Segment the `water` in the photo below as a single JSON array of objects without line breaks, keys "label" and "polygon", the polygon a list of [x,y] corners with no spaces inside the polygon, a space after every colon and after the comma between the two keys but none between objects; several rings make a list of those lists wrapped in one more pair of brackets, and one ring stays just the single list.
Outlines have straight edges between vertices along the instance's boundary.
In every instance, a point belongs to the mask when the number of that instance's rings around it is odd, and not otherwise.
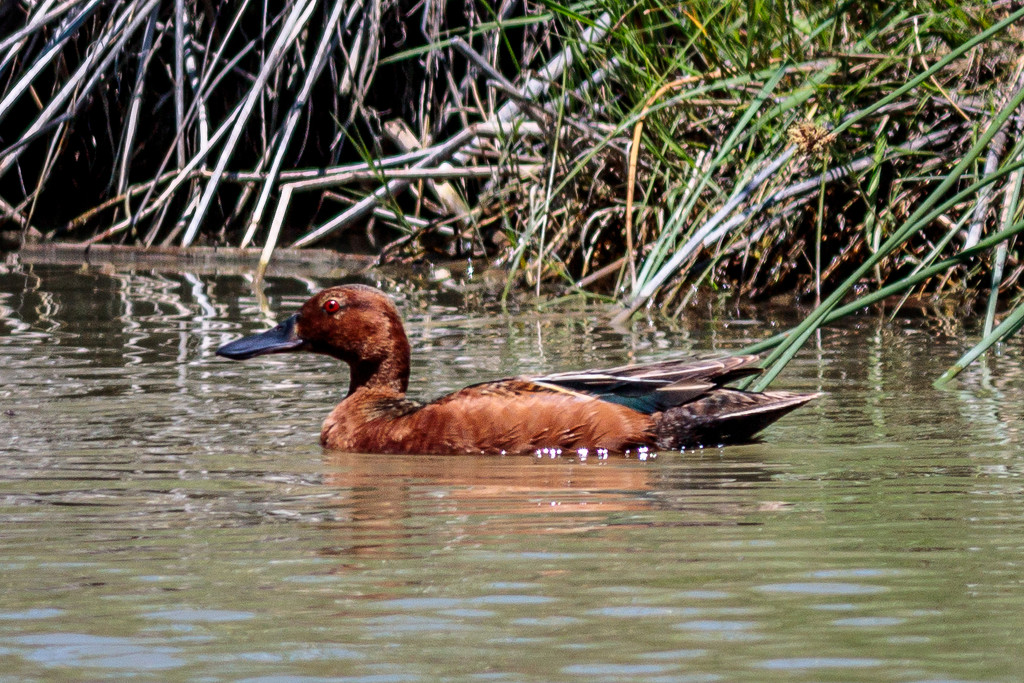
[{"label": "water", "polygon": [[[860,318],[810,344],[776,384],[779,389],[827,391],[827,396],[769,428],[761,443],[648,458],[388,457],[324,453],[316,444],[321,419],[347,385],[347,373],[327,358],[281,355],[234,364],[212,355],[218,345],[289,314],[312,291],[340,278],[272,280],[261,299],[245,277],[8,265],[0,276],[0,680],[319,681],[1012,681],[1024,674],[1024,453],[1020,431],[1024,383],[1016,340],[942,392],[929,385],[974,339],[945,317]],[[784,311],[712,308],[681,325],[645,321],[624,332],[599,324],[599,308],[578,302],[501,311],[485,278],[421,289],[398,277],[370,281],[396,292],[414,348],[412,394],[427,397],[487,378],[662,358],[685,352],[736,349],[791,322]]]}]

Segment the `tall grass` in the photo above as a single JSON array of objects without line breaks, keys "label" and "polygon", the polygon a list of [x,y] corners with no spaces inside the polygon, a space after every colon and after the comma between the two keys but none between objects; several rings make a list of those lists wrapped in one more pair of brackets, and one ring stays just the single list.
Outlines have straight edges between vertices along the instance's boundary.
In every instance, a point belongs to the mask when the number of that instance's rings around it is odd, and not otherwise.
[{"label": "tall grass", "polygon": [[888,295],[963,295],[984,305],[985,336],[975,353],[1019,328],[1018,308],[997,324],[1003,302],[1017,293],[1021,264],[1015,242],[1021,215],[1024,77],[1024,12],[1008,2],[776,3],[701,0],[683,4],[599,0],[577,3],[397,3],[380,0],[200,2],[196,0],[95,0],[72,3],[21,0],[0,16],[0,214],[26,237],[87,242],[261,245],[264,264],[281,244],[375,251],[381,258],[486,257],[508,268],[509,286],[552,287],[612,297],[622,303],[620,322],[646,307],[680,316],[700,288],[718,288],[752,300],[789,292],[817,304],[803,325],[768,342],[771,379],[820,325]]}]

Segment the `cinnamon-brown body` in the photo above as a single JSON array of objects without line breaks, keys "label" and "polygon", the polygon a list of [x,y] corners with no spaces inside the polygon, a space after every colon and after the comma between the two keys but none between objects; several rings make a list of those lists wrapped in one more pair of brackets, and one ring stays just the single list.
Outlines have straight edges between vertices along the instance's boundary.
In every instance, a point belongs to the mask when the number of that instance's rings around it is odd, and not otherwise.
[{"label": "cinnamon-brown body", "polygon": [[327,448],[356,452],[379,453],[522,453],[545,449],[605,449],[616,452],[654,443],[653,418],[625,407],[585,395],[539,390],[530,381],[507,380],[468,388],[422,406],[406,401],[402,395],[382,389],[359,388],[340,403],[324,421],[320,442]]}]

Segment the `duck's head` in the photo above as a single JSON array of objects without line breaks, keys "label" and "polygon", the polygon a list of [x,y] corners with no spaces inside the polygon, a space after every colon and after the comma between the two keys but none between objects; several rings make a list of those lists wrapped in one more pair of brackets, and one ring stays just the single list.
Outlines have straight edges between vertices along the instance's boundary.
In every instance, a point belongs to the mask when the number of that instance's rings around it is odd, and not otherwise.
[{"label": "duck's head", "polygon": [[379,290],[365,285],[346,285],[323,290],[305,302],[298,313],[286,319],[270,330],[234,341],[219,348],[216,354],[234,360],[242,360],[266,354],[306,351],[329,355],[349,364],[352,372],[350,392],[364,385],[387,387],[404,393],[407,387],[409,371],[409,345],[398,311],[389,297]]}]

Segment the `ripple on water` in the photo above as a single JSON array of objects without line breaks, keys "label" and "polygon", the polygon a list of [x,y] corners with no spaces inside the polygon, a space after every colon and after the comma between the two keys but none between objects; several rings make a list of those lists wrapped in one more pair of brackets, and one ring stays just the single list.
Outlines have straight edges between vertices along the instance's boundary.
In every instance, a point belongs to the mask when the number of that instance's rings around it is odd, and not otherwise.
[{"label": "ripple on water", "polygon": [[170,669],[186,665],[186,661],[178,656],[182,651],[178,648],[160,644],[154,639],[131,638],[72,633],[51,633],[16,637],[11,641],[30,649],[21,655],[29,660],[49,667],[85,667],[143,671]]},{"label": "ripple on water", "polygon": [[706,620],[693,620],[674,625],[678,628],[692,630],[720,632],[735,632],[746,631],[756,626],[756,622],[748,621]]},{"label": "ripple on water", "polygon": [[0,620],[8,620],[12,621],[19,620],[24,620],[47,619],[63,615],[67,612],[63,609],[53,608],[35,608],[14,612],[0,612]]},{"label": "ripple on water", "polygon": [[744,642],[761,641],[765,639],[766,635],[751,631],[757,626],[756,622],[744,621],[704,619],[702,620],[693,620],[674,624],[673,628],[686,631],[698,638],[703,642]]},{"label": "ripple on water", "polygon": [[411,598],[403,598],[381,601],[375,604],[383,609],[392,610],[417,611],[427,610],[450,609],[458,608],[466,603],[465,599],[459,598],[437,597],[415,597]]},{"label": "ripple on water", "polygon": [[681,649],[677,650],[673,650],[650,652],[641,654],[640,657],[644,659],[661,660],[682,660],[691,659],[706,655],[708,651],[704,649]]},{"label": "ripple on water", "polygon": [[767,593],[787,593],[811,595],[862,595],[880,593],[886,591],[887,587],[863,584],[836,582],[793,582],[791,583],[765,584],[753,587],[756,590]]},{"label": "ripple on water", "polygon": [[809,605],[810,609],[825,611],[853,611],[859,608],[858,606],[851,603],[820,603],[822,604]]},{"label": "ripple on water", "polygon": [[463,632],[471,631],[474,626],[449,619],[411,614],[395,614],[368,618],[363,621],[370,631],[383,638],[393,638],[397,633],[408,632],[422,632],[436,634]]},{"label": "ripple on water", "polygon": [[677,666],[646,664],[617,664],[593,663],[566,666],[561,669],[563,673],[574,675],[609,677],[614,676],[639,676],[666,673],[675,670]]},{"label": "ripple on water", "polygon": [[344,660],[362,660],[368,656],[364,653],[351,648],[324,646],[311,646],[306,643],[281,643],[286,650],[282,652],[273,652],[245,651],[231,654],[206,656],[198,657],[205,662],[219,662],[229,664],[240,661],[249,662],[272,663],[315,662],[321,661]]},{"label": "ripple on water", "polygon": [[374,675],[338,677],[334,676],[326,677],[295,675],[272,675],[237,679],[234,683],[417,683],[426,679],[422,677],[408,674],[378,674]]},{"label": "ripple on water", "polygon": [[712,590],[694,590],[690,591],[686,591],[680,594],[683,598],[690,599],[697,599],[701,600],[706,599],[710,600],[725,599],[733,596],[731,594],[724,591]]},{"label": "ripple on water", "polygon": [[437,614],[458,618],[488,618],[497,616],[499,614],[492,610],[475,609],[465,608],[439,610]]},{"label": "ripple on water", "polygon": [[188,623],[209,623],[241,621],[253,618],[254,614],[247,612],[227,610],[203,609],[182,608],[180,609],[162,610],[154,612],[150,612],[143,615],[147,618]]},{"label": "ripple on water", "polygon": [[884,666],[885,660],[869,658],[819,657],[806,657],[804,658],[785,658],[765,660],[756,664],[757,668],[779,670],[805,670],[828,669],[865,668]]},{"label": "ripple on water", "polygon": [[882,617],[863,617],[836,619],[832,623],[837,626],[842,626],[872,628],[895,626],[905,623],[906,619],[895,617]]},{"label": "ripple on water", "polygon": [[629,606],[612,606],[599,608],[591,610],[587,613],[592,615],[622,618],[639,618],[669,616],[676,616],[680,614],[680,610],[674,608],[637,605]]},{"label": "ripple on water", "polygon": [[555,598],[544,596],[520,594],[497,594],[474,597],[467,600],[472,604],[495,605],[531,605],[549,603],[555,601]]},{"label": "ripple on water", "polygon": [[813,571],[807,575],[813,578],[828,578],[832,579],[839,578],[869,578],[900,575],[903,572],[893,569],[865,568],[848,568],[846,569],[834,569]]},{"label": "ripple on water", "polygon": [[566,615],[553,615],[544,617],[523,617],[512,619],[511,624],[518,625],[529,627],[550,628],[562,628],[568,626],[576,625],[584,622],[582,618]]}]

